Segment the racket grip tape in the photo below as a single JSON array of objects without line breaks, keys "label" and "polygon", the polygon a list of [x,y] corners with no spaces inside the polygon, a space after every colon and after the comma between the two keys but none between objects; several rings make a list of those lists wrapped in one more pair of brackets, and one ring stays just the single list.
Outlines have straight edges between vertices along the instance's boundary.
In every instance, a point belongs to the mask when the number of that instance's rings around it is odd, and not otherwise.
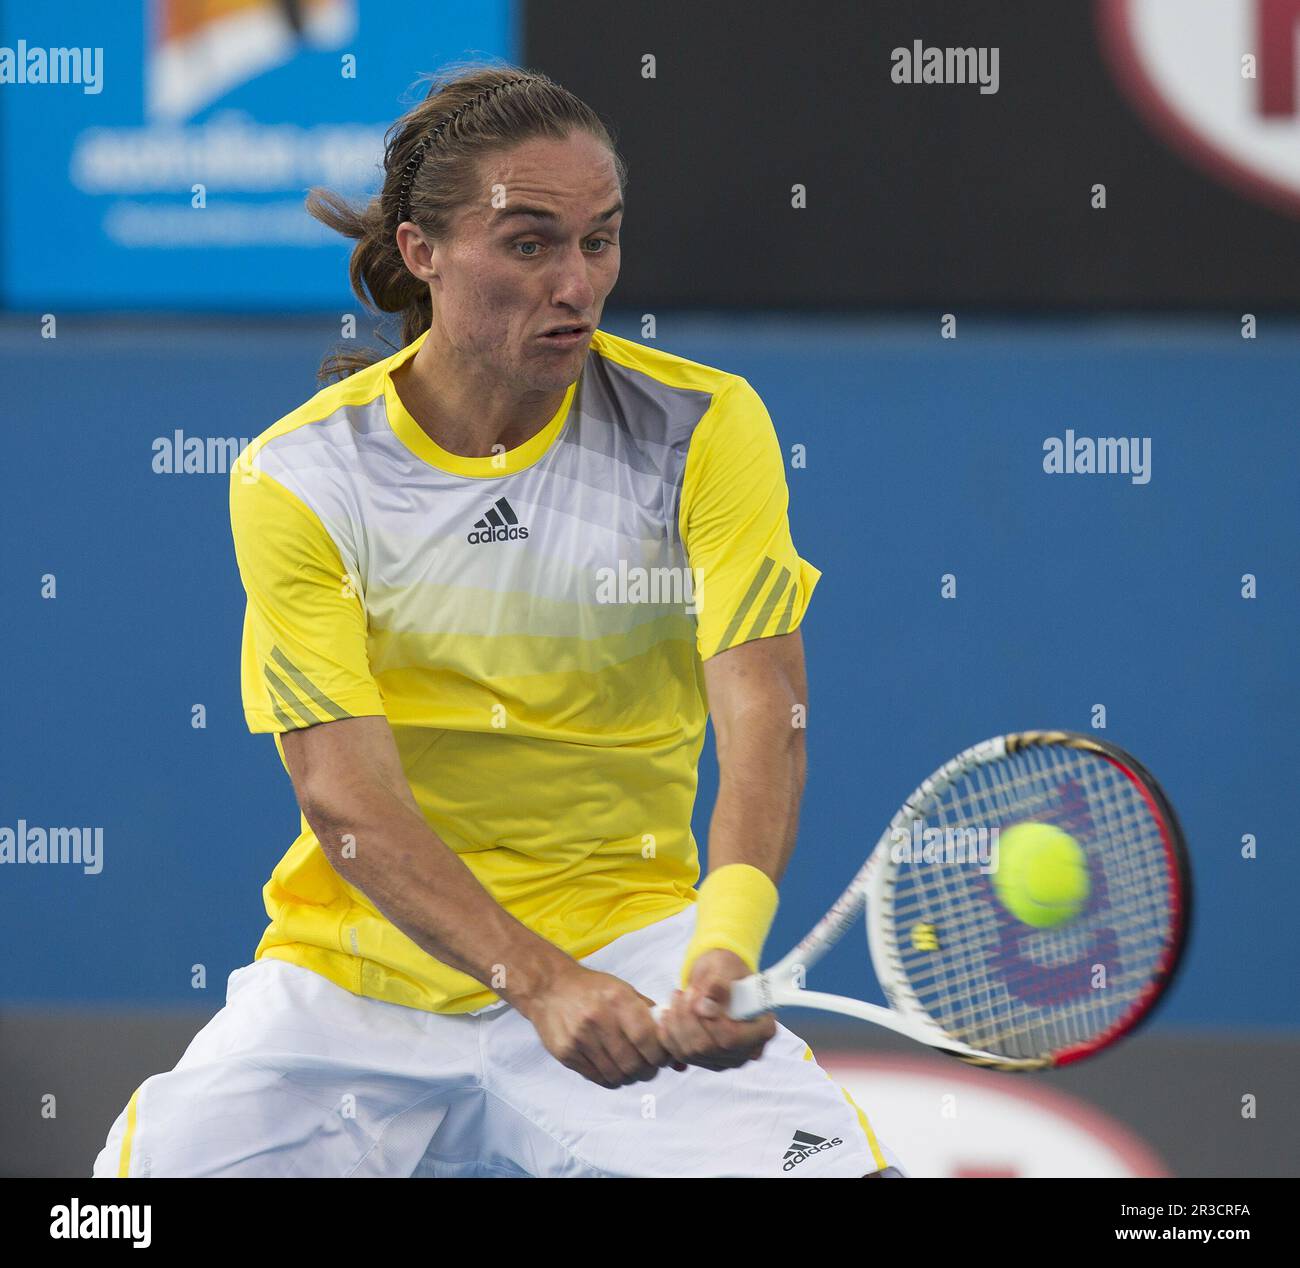
[{"label": "racket grip tape", "polygon": [[[731,1018],[738,1020],[749,1019],[767,1011],[760,985],[760,975],[756,974],[733,983],[731,987],[731,997],[728,1011]],[[662,1004],[655,1004],[652,1008],[652,1018],[656,1024],[660,1022],[668,1007]]]}]

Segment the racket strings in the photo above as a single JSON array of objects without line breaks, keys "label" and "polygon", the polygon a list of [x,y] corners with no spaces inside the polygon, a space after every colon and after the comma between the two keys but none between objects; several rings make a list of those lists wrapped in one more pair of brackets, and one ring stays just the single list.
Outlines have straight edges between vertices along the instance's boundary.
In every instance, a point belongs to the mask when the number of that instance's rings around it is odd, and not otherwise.
[{"label": "racket strings", "polygon": [[[1070,956],[1085,948],[1071,948],[1061,945],[1070,941],[1079,942],[1079,930],[1073,929],[1071,938],[1052,935],[1045,937],[1031,935],[1023,944],[1028,958],[1017,973],[1014,963],[1009,967],[1003,963],[1004,974],[1012,996],[1023,996],[1026,980],[1046,969],[1059,969],[1063,963],[1068,965]],[[981,1020],[987,1023],[990,1019],[1005,1026],[1005,1019],[1001,1007],[1003,1002],[996,992],[984,991],[977,994],[967,989],[967,1003],[962,1020],[969,1026]],[[939,973],[932,975],[933,981],[939,988],[946,988],[951,998],[954,987],[960,988],[962,984],[951,972],[943,971],[950,966],[941,965]],[[1112,809],[1106,816],[1106,832],[1114,838],[1121,826]],[[1066,1035],[1073,1039],[1087,1037],[1087,1031],[1076,1028],[1061,1033],[1058,1019],[1058,1033]],[[1008,806],[1005,795],[998,797],[998,804],[1005,810],[1010,809],[1013,814],[1022,813],[1023,807]],[[1115,983],[1111,981],[1108,985],[1111,998],[1123,994],[1122,985],[1119,993],[1114,990]],[[1119,923],[1123,918],[1115,903],[1116,910],[1111,913],[1113,923]],[[1054,944],[1058,954],[1054,955],[1043,949]],[[1131,882],[1126,882],[1125,893],[1134,893]],[[1131,924],[1134,912],[1129,911],[1128,916]],[[965,931],[958,929],[958,934],[964,937]],[[1096,789],[1091,788],[1090,793],[1095,795]],[[1136,981],[1141,985],[1140,973]],[[1107,803],[1103,802],[1096,803],[1104,807]],[[1041,1024],[1041,1017],[1034,1019]],[[1032,949],[1037,944],[1037,952]]]},{"label": "racket strings", "polygon": [[[1076,997],[1073,1011],[1060,1005],[1070,1002],[1058,996],[1043,998],[1042,981],[1038,982],[1036,999],[1034,979],[1047,971],[1068,971],[1075,957],[1112,961],[1117,943],[1114,926],[1124,933],[1129,960],[1142,958],[1139,940],[1132,935],[1143,928],[1141,908],[1112,903],[1110,945],[1088,946],[1091,929],[1074,928],[1043,935],[1025,931],[1013,949],[1021,960],[994,957],[994,964],[1001,972],[1003,990],[994,989],[994,978],[982,970],[972,982],[971,973],[954,972],[954,960],[938,961],[938,972],[916,975],[916,985],[947,997],[949,1025],[964,1025],[970,1037],[991,1045],[994,1035],[1000,1033],[1004,1044],[1014,1037],[1058,1044],[1083,1039],[1110,1020],[1107,1010],[1087,1007],[1094,999],[1108,999],[1112,1004],[1122,1002],[1144,986],[1145,974],[1141,968],[1132,975],[1132,983],[1116,977],[1113,966],[1106,996],[1087,996],[1076,964],[1073,987]],[[986,939],[1006,937],[1006,922],[995,914],[991,928],[987,917],[998,910],[987,901],[977,906],[976,931]],[[1029,1002],[1033,1007],[1020,1009],[1019,1025],[1007,1013],[1008,996],[1014,1001]],[[950,938],[969,938],[973,930],[953,920]],[[1156,939],[1147,949],[1158,956],[1160,940]],[[1036,1037],[1025,1034],[1034,1027],[1040,1032]],[[1126,892],[1132,893],[1131,883],[1125,882]],[[1050,1034],[1042,1034],[1046,1021]],[[1090,967],[1085,959],[1081,967],[1086,970]],[[1083,1008],[1076,996],[1083,995]]]},{"label": "racket strings", "polygon": [[[1158,877],[1141,877],[1136,874],[1121,877],[1119,887],[1108,885],[1110,912],[1121,919],[1135,920],[1140,923],[1147,921],[1151,884],[1158,882]],[[895,899],[896,922],[901,925],[909,921],[924,921],[931,905],[930,890],[918,886],[897,895]],[[965,917],[960,911],[949,917],[948,928],[963,936],[967,933],[966,916],[982,922],[988,914],[983,908],[971,906]],[[1149,816],[1143,811],[1142,815],[1132,815],[1125,821],[1111,822],[1110,832],[1139,830]],[[1072,926],[1055,933],[1056,938],[1064,938],[1077,930]],[[1121,874],[1124,869],[1118,866],[1115,871]]]},{"label": "racket strings", "polygon": [[[1162,829],[1140,787],[1099,753],[1044,745],[974,767],[919,807],[924,822],[946,834],[936,857],[898,863],[887,913],[898,971],[917,1002],[946,1032],[974,1047],[1011,1057],[1041,1057],[1099,1037],[1134,1008],[1162,964],[1173,935],[1172,882]],[[1092,890],[1078,917],[1053,929],[1036,929],[1022,924],[1003,907],[979,859],[945,848],[969,829],[1004,829],[1020,822],[1056,823],[1084,847]]]}]

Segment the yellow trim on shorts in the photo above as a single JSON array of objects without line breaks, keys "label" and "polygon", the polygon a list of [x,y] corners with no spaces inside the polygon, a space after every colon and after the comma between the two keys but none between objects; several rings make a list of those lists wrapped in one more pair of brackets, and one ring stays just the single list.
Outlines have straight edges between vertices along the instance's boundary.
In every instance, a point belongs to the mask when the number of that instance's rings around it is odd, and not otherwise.
[{"label": "yellow trim on shorts", "polygon": [[129,1177],[130,1153],[137,1122],[137,1105],[139,1093],[138,1087],[130,1099],[127,1109],[127,1120],[120,1153],[118,1176],[123,1179]]},{"label": "yellow trim on shorts", "polygon": [[[875,1170],[883,1170],[890,1164],[884,1157],[873,1129],[865,1113],[853,1099],[847,1089],[841,1086],[840,1090],[848,1103],[857,1113],[859,1125],[863,1131],[873,1158],[877,1165]],[[814,1057],[810,1046],[806,1045],[803,1060],[813,1061]],[[823,1071],[828,1079],[832,1077],[827,1071]]]}]

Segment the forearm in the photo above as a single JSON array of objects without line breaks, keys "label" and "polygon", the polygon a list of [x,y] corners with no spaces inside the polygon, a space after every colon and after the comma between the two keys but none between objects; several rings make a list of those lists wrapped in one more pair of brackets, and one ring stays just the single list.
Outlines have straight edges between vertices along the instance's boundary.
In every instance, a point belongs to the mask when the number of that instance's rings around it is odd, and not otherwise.
[{"label": "forearm", "polygon": [[432,830],[414,805],[381,787],[349,788],[345,799],[323,799],[309,802],[305,814],[332,866],[346,881],[364,894],[380,913],[430,955],[474,978],[522,1009],[558,973],[576,962],[515,919],[492,897],[460,859]]},{"label": "forearm", "polygon": [[805,730],[791,726],[789,711],[775,708],[753,711],[753,716],[731,729],[729,735],[718,743],[719,788],[710,825],[708,845],[710,872],[732,863],[748,863],[778,883],[793,853],[806,770]]},{"label": "forearm", "polygon": [[790,716],[779,709],[763,709],[743,718],[732,717],[731,724],[719,733],[720,784],[710,828],[709,847],[710,871],[700,890],[695,929],[680,970],[683,984],[690,980],[696,962],[706,951],[732,952],[751,972],[758,969],[763,945],[778,903],[777,885],[792,852],[805,773],[803,730],[777,724],[777,719]]}]

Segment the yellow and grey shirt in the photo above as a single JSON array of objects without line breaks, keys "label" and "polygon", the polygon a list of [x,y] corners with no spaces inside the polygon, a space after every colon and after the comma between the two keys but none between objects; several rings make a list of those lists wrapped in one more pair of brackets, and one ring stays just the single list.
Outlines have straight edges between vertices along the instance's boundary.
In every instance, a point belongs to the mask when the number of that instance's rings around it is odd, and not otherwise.
[{"label": "yellow and grey shirt", "polygon": [[[582,370],[553,419],[521,447],[486,457],[461,457],[438,447],[404,408],[390,377],[423,340],[319,393],[250,442],[231,474],[233,543],[247,596],[242,652],[242,697],[250,731],[279,733],[352,716],[387,717],[413,794],[430,827],[517,920],[577,958],[695,902],[699,865],[691,818],[706,717],[702,661],[732,646],[797,628],[820,573],[797,555],[789,533],[783,456],[763,401],[743,378],[597,331]],[[495,1002],[494,992],[421,950],[333,869],[306,820],[263,891],[270,924],[255,953],[306,966],[357,994],[437,1012],[466,1012]]]}]

